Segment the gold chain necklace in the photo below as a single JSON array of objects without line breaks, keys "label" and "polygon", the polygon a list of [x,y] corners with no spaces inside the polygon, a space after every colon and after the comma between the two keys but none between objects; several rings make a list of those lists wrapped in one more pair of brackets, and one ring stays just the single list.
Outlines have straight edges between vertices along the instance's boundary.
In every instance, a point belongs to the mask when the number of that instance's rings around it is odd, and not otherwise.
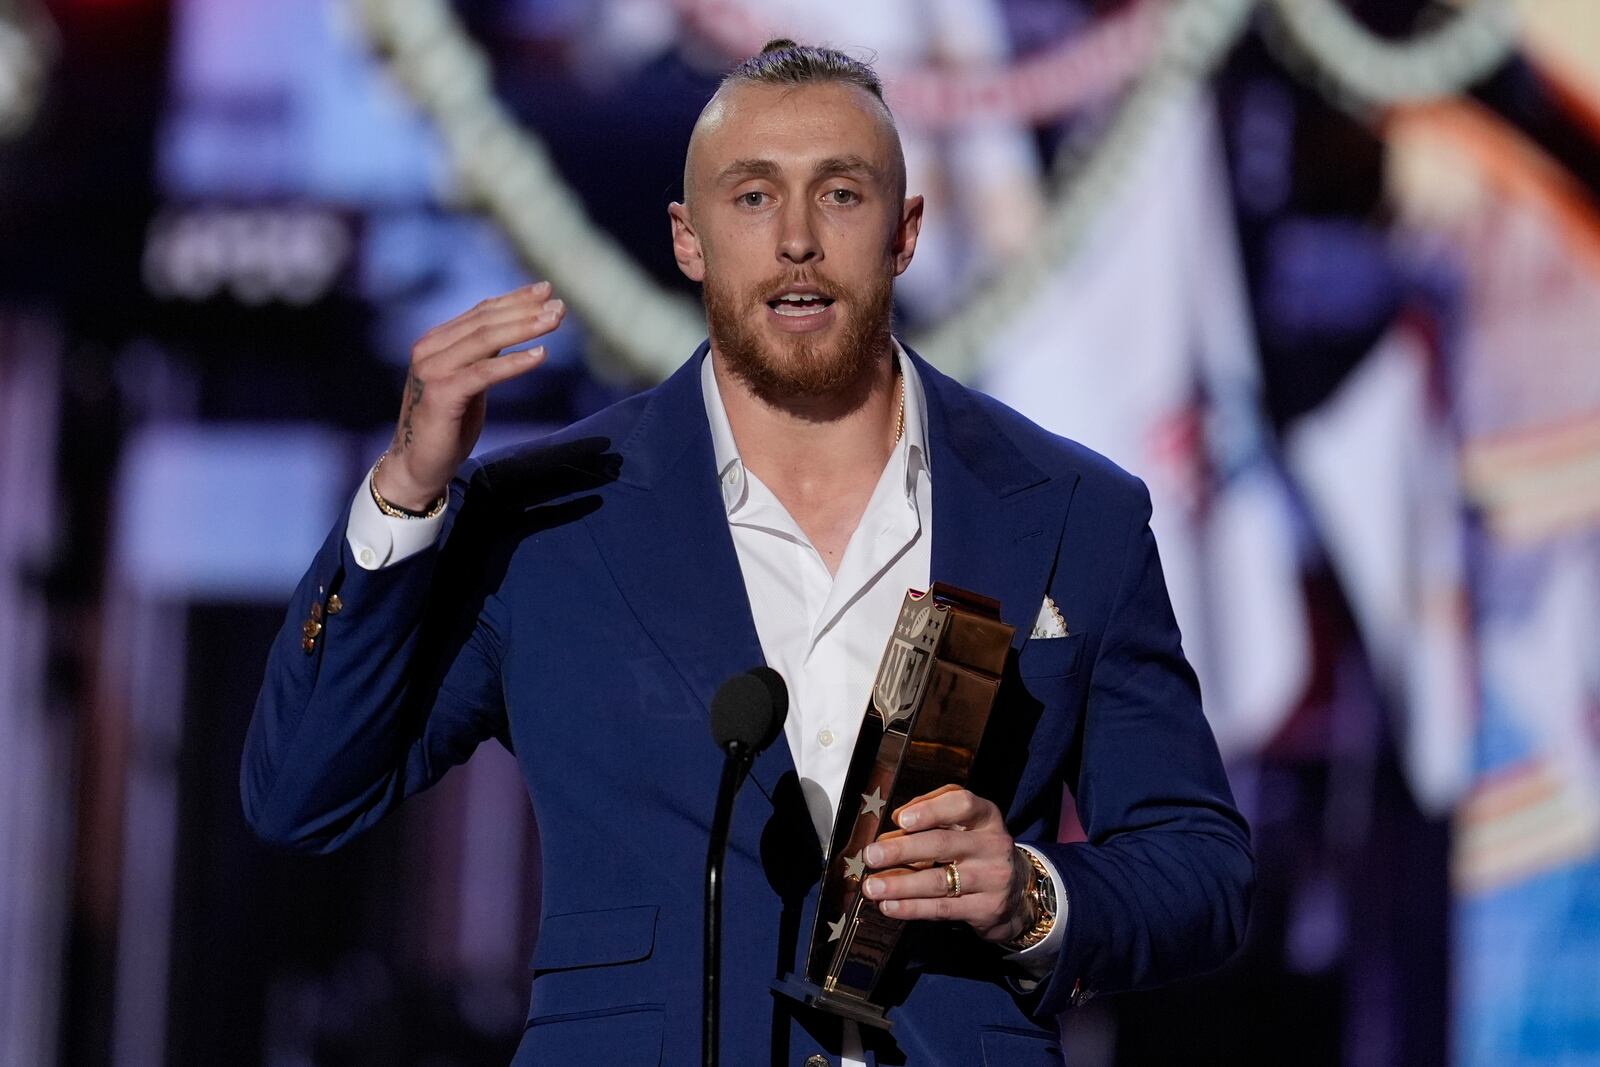
[{"label": "gold chain necklace", "polygon": [[897,424],[897,429],[894,441],[897,445],[902,438],[905,428],[905,413],[906,383],[903,373],[901,377],[901,386],[898,409]]}]

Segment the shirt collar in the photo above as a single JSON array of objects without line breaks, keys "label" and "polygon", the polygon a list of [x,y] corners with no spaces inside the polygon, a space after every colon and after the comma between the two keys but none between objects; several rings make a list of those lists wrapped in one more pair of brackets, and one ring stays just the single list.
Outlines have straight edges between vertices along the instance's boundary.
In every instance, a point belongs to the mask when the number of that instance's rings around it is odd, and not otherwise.
[{"label": "shirt collar", "polygon": [[[903,465],[905,494],[909,503],[914,507],[917,475],[930,473],[927,444],[928,430],[925,393],[919,375],[897,339],[892,339],[893,350],[904,384],[905,424],[904,433],[890,457],[889,466]],[[702,361],[701,372],[702,393],[711,433],[715,462],[727,513],[731,516],[736,513],[748,497],[747,481],[743,474],[743,465],[714,373],[709,349]]]}]

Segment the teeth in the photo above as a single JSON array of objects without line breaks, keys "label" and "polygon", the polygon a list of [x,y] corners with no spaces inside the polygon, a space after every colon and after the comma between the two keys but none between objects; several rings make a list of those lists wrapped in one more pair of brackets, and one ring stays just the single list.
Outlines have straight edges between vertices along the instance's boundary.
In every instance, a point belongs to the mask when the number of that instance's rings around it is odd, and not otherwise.
[{"label": "teeth", "polygon": [[780,306],[773,309],[777,314],[788,317],[804,317],[821,313],[830,305],[820,304],[811,307],[789,306]]},{"label": "teeth", "polygon": [[804,317],[817,314],[828,309],[834,302],[832,298],[817,294],[787,292],[767,302],[776,313],[788,317]]}]

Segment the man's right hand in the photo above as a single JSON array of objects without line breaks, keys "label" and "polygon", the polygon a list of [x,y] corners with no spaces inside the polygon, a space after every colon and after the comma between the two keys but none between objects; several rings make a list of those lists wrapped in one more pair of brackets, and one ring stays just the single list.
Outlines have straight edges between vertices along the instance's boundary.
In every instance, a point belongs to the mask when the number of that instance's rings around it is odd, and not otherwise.
[{"label": "man's right hand", "polygon": [[498,383],[522,375],[542,363],[547,352],[542,346],[497,357],[502,350],[551,333],[564,317],[565,303],[551,297],[550,283],[540,282],[491,299],[427,332],[414,345],[396,434],[375,481],[378,493],[392,504],[412,510],[425,511],[443,495],[452,477],[473,450],[484,425],[487,389]]}]

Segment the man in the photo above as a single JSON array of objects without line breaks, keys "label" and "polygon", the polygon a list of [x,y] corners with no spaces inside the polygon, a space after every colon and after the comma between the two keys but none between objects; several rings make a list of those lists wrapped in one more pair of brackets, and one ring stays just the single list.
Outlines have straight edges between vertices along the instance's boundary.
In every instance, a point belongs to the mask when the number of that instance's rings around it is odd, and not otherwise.
[{"label": "man", "polygon": [[[872,70],[836,52],[777,42],[730,74],[695,126],[686,161],[684,202],[670,206],[674,250],[684,274],[703,285],[710,341],[664,384],[537,443],[466,464],[483,423],[486,389],[538,366],[542,352],[496,353],[555,329],[564,309],[542,283],[482,304],[418,341],[395,438],[311,567],[274,649],[244,758],[245,813],[263,838],[310,851],[338,847],[493,736],[516,752],[540,824],[543,888],[529,1022],[515,1062],[688,1063],[698,1058],[702,864],[721,757],[706,735],[707,704],[724,679],[764,660],[786,677],[793,699],[784,739],[760,757],[735,816],[726,875],[723,1054],[726,1063],[1058,1063],[1053,1016],[1097,991],[1151,985],[1220,964],[1242,936],[1253,872],[1244,823],[1235,810],[1162,587],[1144,486],[1106,461],[945,378],[890,337],[891,281],[912,262],[923,202],[906,194],[898,137]],[[918,922],[892,983],[894,1033],[858,1032],[769,991],[804,956],[825,840],[875,668],[905,590],[935,579],[997,598],[1019,638],[971,789],[940,789],[895,813],[900,830],[868,849],[864,892],[889,914]],[[1089,841],[1056,844],[1062,786],[1073,788]]]}]

